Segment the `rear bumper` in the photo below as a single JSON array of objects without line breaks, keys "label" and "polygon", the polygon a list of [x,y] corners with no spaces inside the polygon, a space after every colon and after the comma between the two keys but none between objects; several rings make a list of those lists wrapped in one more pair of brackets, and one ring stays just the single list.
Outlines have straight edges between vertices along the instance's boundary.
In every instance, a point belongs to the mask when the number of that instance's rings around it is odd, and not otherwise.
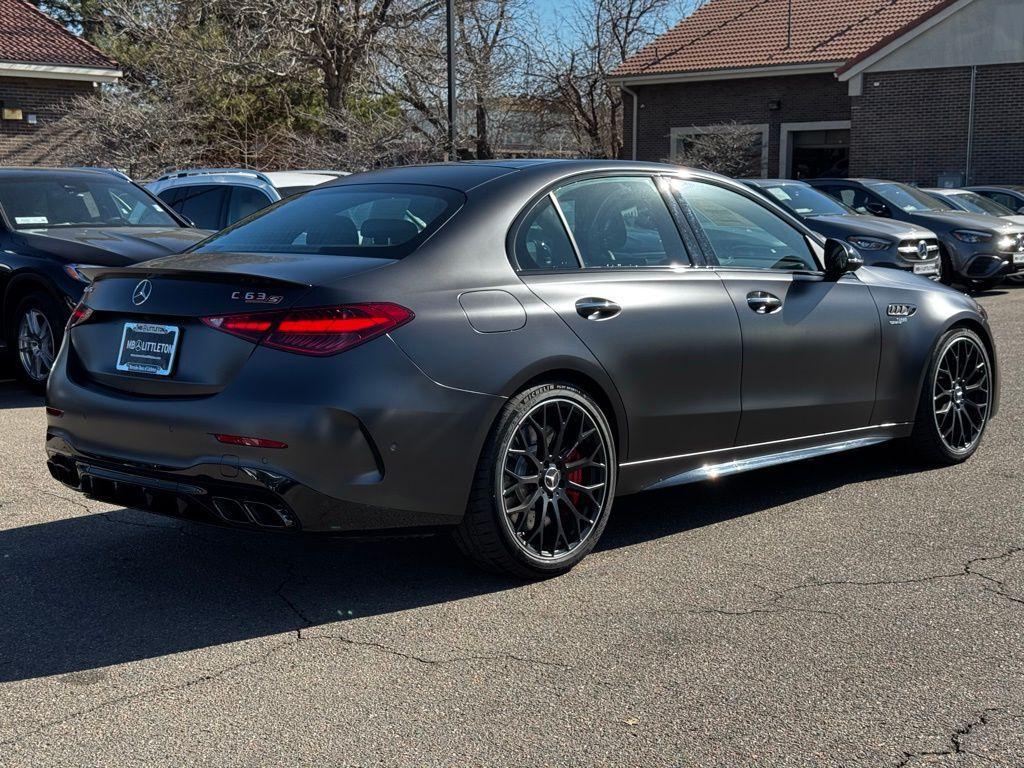
[{"label": "rear bumper", "polygon": [[[258,348],[231,384],[218,394],[200,398],[164,398],[132,396],[68,376],[67,350],[63,348],[48,384],[48,404],[64,412],[48,417],[46,446],[51,474],[68,486],[102,500],[151,511],[239,526],[324,532],[373,530],[457,524],[463,515],[481,446],[504,398],[442,387],[425,376],[386,336],[333,358],[311,358]],[[284,450],[219,444],[214,433],[273,439],[288,444]]]},{"label": "rear bumper", "polygon": [[448,526],[454,522],[451,516],[415,510],[397,510],[333,498],[275,472],[245,467],[236,479],[226,480],[220,476],[220,465],[200,464],[178,470],[113,461],[108,458],[89,456],[75,451],[62,436],[50,433],[47,438],[48,468],[52,476],[70,488],[100,501],[181,519],[243,529],[292,532],[356,532]]}]

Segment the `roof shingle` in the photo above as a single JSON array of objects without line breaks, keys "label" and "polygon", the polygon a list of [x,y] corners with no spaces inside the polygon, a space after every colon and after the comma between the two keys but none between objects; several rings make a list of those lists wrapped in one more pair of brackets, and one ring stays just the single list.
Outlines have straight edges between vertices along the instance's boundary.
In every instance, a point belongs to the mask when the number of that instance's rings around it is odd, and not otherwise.
[{"label": "roof shingle", "polygon": [[788,0],[710,0],[706,4],[619,66],[612,76],[666,74],[793,64],[845,62],[856,58],[936,12],[954,0],[792,0],[792,36],[787,42]]},{"label": "roof shingle", "polygon": [[7,62],[116,69],[118,65],[93,45],[73,34],[25,0],[0,0],[0,61]]}]

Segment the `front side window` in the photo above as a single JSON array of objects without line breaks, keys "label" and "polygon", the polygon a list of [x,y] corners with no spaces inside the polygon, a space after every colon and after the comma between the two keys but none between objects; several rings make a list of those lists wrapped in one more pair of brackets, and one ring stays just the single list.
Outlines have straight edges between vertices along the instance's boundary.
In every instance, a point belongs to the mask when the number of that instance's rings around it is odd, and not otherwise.
[{"label": "front side window", "polygon": [[645,177],[625,177],[592,179],[569,184],[557,190],[555,196],[569,226],[585,268],[614,268],[651,267],[688,264],[688,259],[674,221],[653,179]]},{"label": "front side window", "polygon": [[1024,207],[1024,200],[1020,200],[1009,194],[1005,193],[996,192],[994,193],[988,193],[988,196],[997,203],[1013,211],[1017,211]]},{"label": "front side window", "polygon": [[232,186],[230,194],[227,223],[232,224],[270,205],[272,201],[263,192],[256,188],[243,186]]},{"label": "front side window", "polygon": [[178,227],[178,223],[161,205],[143,191],[131,184],[112,178],[62,178],[56,174],[45,178],[12,177],[0,181],[0,205],[14,229],[37,229],[62,227]]},{"label": "front side window", "polygon": [[673,194],[706,236],[718,264],[722,267],[795,271],[819,271],[819,266],[804,234],[762,205],[732,190],[709,183],[674,178],[672,182]]},{"label": "front side window", "polygon": [[226,185],[186,185],[177,188],[177,195],[174,200],[173,206],[175,210],[188,219],[198,228],[212,230],[218,230],[222,228],[222,215],[224,202],[229,191]]},{"label": "front side window", "polygon": [[248,219],[235,224],[204,243],[199,252],[307,253],[397,259],[408,256],[448,220],[466,202],[463,194],[451,189],[421,185],[369,184],[361,185],[353,184],[312,190],[306,194],[288,198]]}]

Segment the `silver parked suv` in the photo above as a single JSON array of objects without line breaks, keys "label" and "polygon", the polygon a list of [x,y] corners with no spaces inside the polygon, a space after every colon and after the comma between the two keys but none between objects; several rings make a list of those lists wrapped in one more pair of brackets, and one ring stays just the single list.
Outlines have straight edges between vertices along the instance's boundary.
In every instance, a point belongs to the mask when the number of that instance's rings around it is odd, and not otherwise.
[{"label": "silver parked suv", "polygon": [[985,290],[1001,282],[1007,276],[1024,271],[1024,225],[989,216],[958,211],[914,187],[896,182],[867,179],[817,179],[808,181],[811,185],[831,195],[857,211],[923,226],[935,232],[939,236],[943,283],[960,283],[972,290]]},{"label": "silver parked suv", "polygon": [[287,197],[304,192],[320,184],[335,180],[348,174],[342,171],[324,170],[305,170],[266,172],[245,169],[211,168],[167,172],[145,188],[198,227],[211,230],[220,230],[259,210]]}]

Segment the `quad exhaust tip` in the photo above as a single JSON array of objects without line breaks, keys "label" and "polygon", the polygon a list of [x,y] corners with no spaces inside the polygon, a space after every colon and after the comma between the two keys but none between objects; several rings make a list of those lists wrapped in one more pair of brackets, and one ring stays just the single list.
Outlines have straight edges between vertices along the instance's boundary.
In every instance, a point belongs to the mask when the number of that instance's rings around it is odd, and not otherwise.
[{"label": "quad exhaust tip", "polygon": [[224,497],[213,497],[212,502],[218,514],[227,522],[237,524],[251,524],[263,528],[290,528],[295,526],[295,521],[289,512],[282,508],[264,502],[252,500],[240,500]]}]

